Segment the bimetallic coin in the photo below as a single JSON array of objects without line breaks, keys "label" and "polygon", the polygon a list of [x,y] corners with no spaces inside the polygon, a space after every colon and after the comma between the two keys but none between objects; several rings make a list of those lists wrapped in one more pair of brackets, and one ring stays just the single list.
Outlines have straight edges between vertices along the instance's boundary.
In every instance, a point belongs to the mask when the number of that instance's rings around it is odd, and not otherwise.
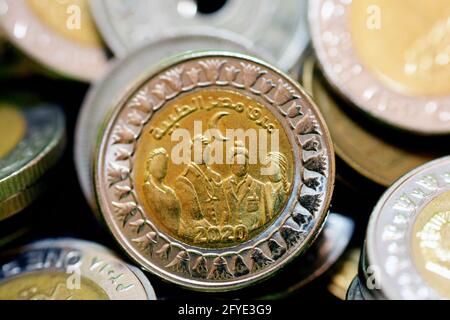
[{"label": "bimetallic coin", "polygon": [[313,97],[323,114],[330,130],[336,153],[347,164],[363,176],[387,188],[399,178],[413,169],[438,157],[436,152],[421,152],[404,147],[399,143],[389,142],[366,128],[356,120],[352,119],[350,115],[345,113],[344,107],[334,98],[324,82],[322,74],[318,69],[316,61],[313,57],[309,57],[303,62],[302,75],[302,83],[305,88]]},{"label": "bimetallic coin", "polygon": [[252,51],[258,52],[260,56],[272,56],[269,61],[286,71],[292,69],[298,61],[309,41],[309,35],[307,31],[306,0],[284,0],[280,1],[266,0],[232,0],[224,1],[224,5],[211,13],[202,12],[203,7],[199,2],[192,0],[171,0],[167,1],[149,0],[132,1],[104,0],[91,1],[92,11],[100,31],[108,44],[117,56],[123,56],[135,48],[182,30],[196,28],[200,30],[211,27],[226,30],[242,36],[252,43]]},{"label": "bimetallic coin", "polygon": [[[7,116],[0,119],[0,123],[5,122],[0,131],[7,130],[12,134],[6,133],[0,136],[1,144],[7,147],[2,148],[2,155],[0,158],[0,201],[3,201],[14,195],[19,193],[35,184],[57,161],[62,153],[65,142],[65,128],[64,117],[59,108],[53,106],[43,105],[27,108],[15,108],[5,105],[0,105],[0,113]],[[9,120],[11,123],[5,123]]]},{"label": "bimetallic coin", "polygon": [[141,271],[124,263],[106,248],[91,242],[69,239],[54,239],[40,241],[24,247],[2,258],[2,265],[0,269],[0,300],[155,300],[156,297],[152,287]]},{"label": "bimetallic coin", "polygon": [[208,291],[234,290],[265,279],[307,249],[317,237],[326,217],[334,182],[334,156],[327,128],[316,106],[294,81],[266,63],[244,55],[222,52],[198,52],[185,54],[164,61],[150,72],[120,100],[105,127],[97,151],[94,177],[99,206],[109,229],[126,252],[143,267],[167,280],[192,289]]},{"label": "bimetallic coin", "polygon": [[433,6],[427,0],[410,0],[403,2],[384,0],[341,1],[337,0],[310,1],[309,12],[310,27],[314,46],[325,75],[331,84],[355,105],[370,115],[395,127],[425,135],[450,133],[450,30],[448,22],[450,15],[450,3],[445,0],[433,1]]},{"label": "bimetallic coin", "polygon": [[101,40],[96,31],[94,23],[90,14],[87,0],[68,0],[64,1],[44,0],[0,0],[0,27],[8,39],[27,54],[50,69],[66,76],[85,81],[90,81],[98,78],[106,71],[107,63],[107,58],[103,50]]},{"label": "bimetallic coin", "polygon": [[414,170],[395,183],[382,197],[372,213],[367,233],[367,256],[366,267],[374,266],[380,271],[375,273],[376,280],[381,287],[382,294],[388,299],[450,299],[449,257],[450,231],[450,157],[445,157],[427,164]]},{"label": "bimetallic coin", "polygon": [[96,83],[89,92],[82,106],[77,124],[75,142],[75,162],[79,179],[84,195],[91,205],[95,208],[92,171],[95,145],[100,128],[106,117],[129,88],[140,82],[142,77],[160,61],[165,58],[183,52],[194,50],[221,50],[252,54],[258,56],[258,54],[251,51],[250,46],[246,41],[238,42],[226,32],[212,33],[204,30],[200,32],[183,31],[152,43],[131,53],[123,59],[117,61],[105,77]]}]

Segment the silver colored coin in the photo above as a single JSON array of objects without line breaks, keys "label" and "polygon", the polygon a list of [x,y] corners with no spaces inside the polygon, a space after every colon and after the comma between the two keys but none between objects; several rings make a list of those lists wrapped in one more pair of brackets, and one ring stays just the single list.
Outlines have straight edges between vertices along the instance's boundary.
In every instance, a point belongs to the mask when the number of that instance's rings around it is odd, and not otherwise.
[{"label": "silver colored coin", "polygon": [[63,112],[58,107],[47,105],[38,105],[33,107],[19,109],[25,118],[26,126],[25,135],[12,151],[2,158],[0,158],[0,200],[3,200],[27,188],[37,182],[57,161],[61,155],[65,144],[65,124]]},{"label": "silver colored coin", "polygon": [[85,197],[91,205],[95,206],[92,171],[94,151],[99,131],[107,115],[112,112],[114,107],[128,89],[140,82],[142,77],[157,65],[164,58],[187,51],[196,50],[221,50],[252,54],[258,56],[258,54],[251,51],[251,47],[245,39],[230,37],[228,32],[215,33],[215,32],[203,31],[199,32],[180,32],[169,37],[164,38],[149,44],[112,63],[112,67],[102,80],[95,83],[88,93],[83,103],[77,123],[75,141],[75,162],[80,183]]},{"label": "silver colored coin", "polygon": [[[101,45],[95,46],[79,43],[73,39],[69,39],[43,21],[32,9],[27,1],[23,0],[0,0],[0,29],[2,29],[2,35],[23,51],[28,55],[51,70],[68,77],[88,82],[98,78],[106,71],[108,64],[106,55]],[[61,21],[69,23],[71,17],[74,13],[70,9],[69,4],[58,1],[62,5],[67,5],[67,18]],[[47,14],[50,15],[51,11],[49,7]],[[80,16],[86,14],[86,12],[81,12]],[[66,25],[57,27],[63,29]]]},{"label": "silver colored coin", "polygon": [[[77,292],[83,292],[90,291],[92,295],[98,295],[98,299],[103,298],[111,300],[156,300],[155,293],[149,281],[140,270],[123,262],[112,252],[108,249],[95,243],[76,239],[49,239],[36,242],[6,254],[1,258],[2,264],[0,268],[0,294],[2,294],[2,286],[13,280],[20,283],[22,277],[26,283],[24,290],[19,290],[17,299],[73,299],[77,297]],[[65,282],[59,282],[52,288],[48,292],[41,287],[38,278],[43,275],[51,275],[60,274],[69,280]],[[91,283],[83,285],[83,279],[87,279]],[[24,279],[28,276],[34,277],[35,284],[32,279]],[[82,279],[76,280],[77,276]],[[79,282],[80,286],[75,287]],[[103,292],[99,296],[98,292]]]},{"label": "silver colored coin", "polygon": [[[255,58],[235,53],[203,51],[180,55],[164,61],[144,77],[121,98],[102,131],[96,154],[94,170],[95,190],[102,215],[109,229],[123,249],[142,267],[167,280],[188,288],[203,291],[224,291],[235,290],[262,281],[298,256],[303,255],[317,237],[327,216],[329,203],[334,184],[334,154],[328,131],[317,108],[297,83],[277,69]],[[142,157],[138,159],[136,154],[143,151],[141,142],[145,139],[159,145],[160,133],[170,141],[171,128],[178,128],[178,121],[188,118],[181,126],[200,117],[208,117],[219,109],[232,108],[229,113],[234,125],[239,126],[240,121],[247,121],[245,126],[265,126],[254,119],[275,117],[271,126],[283,131],[283,154],[278,153],[279,157],[288,158],[287,167],[291,171],[288,182],[291,188],[285,198],[285,206],[280,205],[270,221],[263,218],[263,223],[246,221],[247,225],[232,220],[231,225],[219,224],[233,215],[228,214],[235,198],[212,196],[207,192],[201,194],[205,197],[213,197],[214,203],[187,200],[178,220],[168,227],[161,224],[155,214],[161,212],[143,207],[153,201],[136,195],[146,184],[135,179],[151,178],[136,167],[146,164]],[[262,214],[265,207],[264,203],[254,204],[266,197],[259,189],[246,199],[252,203],[242,209],[242,220],[252,217],[267,217]],[[198,187],[181,173],[185,163],[177,164],[173,161],[164,173]],[[225,207],[219,208],[206,209],[205,219],[211,218],[210,222],[196,216],[189,218],[194,206],[208,205]],[[231,181],[228,164],[223,163],[222,174],[215,175],[221,181]],[[205,228],[181,229],[184,224],[196,224],[205,222]],[[181,211],[175,196],[169,200],[175,211]],[[180,107],[171,104],[183,99],[191,99],[191,95],[197,95]],[[195,197],[196,191],[186,193],[181,189],[178,195]],[[219,194],[226,191],[216,184],[213,191]],[[151,127],[152,120],[164,122],[157,128]],[[155,114],[173,111],[174,113],[162,118]],[[246,103],[233,102],[235,98],[238,94]],[[219,215],[214,221],[210,211]],[[206,236],[201,234],[206,227],[209,231]],[[186,163],[188,167],[195,167],[196,163]],[[261,104],[257,109],[251,101]],[[203,177],[200,173],[191,178]]]},{"label": "silver colored coin", "polygon": [[93,14],[100,30],[107,43],[117,56],[123,56],[134,48],[138,47],[148,42],[152,42],[163,36],[169,36],[180,30],[196,28],[202,29],[212,27],[226,30],[243,36],[252,43],[252,50],[265,56],[269,54],[272,58],[267,60],[286,71],[290,71],[296,64],[309,42],[306,19],[306,1],[302,0],[244,0],[228,0],[222,8],[211,14],[201,14],[195,0],[171,0],[167,1],[147,0],[122,1],[117,0],[95,0],[91,2]]},{"label": "silver colored coin", "polygon": [[414,170],[397,181],[380,199],[371,216],[368,228],[366,241],[367,259],[363,264],[363,269],[372,267],[374,282],[380,286],[382,295],[388,299],[437,299],[448,298],[443,292],[449,288],[448,267],[448,248],[450,241],[448,230],[450,222],[450,157],[445,157],[429,163]]},{"label": "silver colored coin", "polygon": [[262,298],[267,298],[276,299],[281,298],[293,293],[326,273],[339,259],[343,254],[349,243],[353,235],[354,227],[354,223],[351,219],[339,214],[334,213],[330,213],[328,217],[323,230],[311,249],[307,251],[305,255],[294,263],[298,268],[298,274],[294,274],[290,273],[289,277],[289,285],[285,286],[282,291],[271,294]]}]

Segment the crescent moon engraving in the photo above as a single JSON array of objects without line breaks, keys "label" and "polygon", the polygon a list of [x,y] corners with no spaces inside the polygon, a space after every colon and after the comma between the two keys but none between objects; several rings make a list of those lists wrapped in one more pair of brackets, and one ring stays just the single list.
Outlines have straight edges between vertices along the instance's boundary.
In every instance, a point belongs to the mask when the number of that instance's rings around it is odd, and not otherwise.
[{"label": "crescent moon engraving", "polygon": [[228,141],[229,139],[222,133],[218,127],[219,121],[224,117],[229,115],[229,113],[225,111],[221,111],[223,112],[218,112],[212,116],[208,122],[208,129],[216,133],[214,136],[217,140],[222,141]]}]

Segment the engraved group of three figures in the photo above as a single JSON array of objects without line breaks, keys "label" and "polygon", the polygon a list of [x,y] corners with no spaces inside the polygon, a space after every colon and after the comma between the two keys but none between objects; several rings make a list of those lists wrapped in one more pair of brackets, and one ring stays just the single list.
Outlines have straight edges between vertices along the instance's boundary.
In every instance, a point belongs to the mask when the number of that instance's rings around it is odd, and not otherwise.
[{"label": "engraved group of three figures", "polygon": [[[223,177],[210,166],[207,151],[200,161],[196,159],[187,164],[177,179],[172,189],[163,182],[167,175],[169,162],[169,155],[166,149],[158,148],[151,151],[147,157],[144,193],[148,204],[153,213],[157,215],[162,225],[180,238],[196,243],[225,242],[240,242],[248,239],[249,233],[263,226],[281,211],[287,199],[290,187],[287,177],[287,159],[281,152],[269,152],[266,157],[267,175],[267,181],[263,182],[253,177],[249,172],[249,158],[248,151],[241,141],[237,141],[229,154],[230,160],[229,165],[231,173],[228,177]],[[211,141],[202,134],[193,139],[192,144],[198,139],[206,150]]]}]

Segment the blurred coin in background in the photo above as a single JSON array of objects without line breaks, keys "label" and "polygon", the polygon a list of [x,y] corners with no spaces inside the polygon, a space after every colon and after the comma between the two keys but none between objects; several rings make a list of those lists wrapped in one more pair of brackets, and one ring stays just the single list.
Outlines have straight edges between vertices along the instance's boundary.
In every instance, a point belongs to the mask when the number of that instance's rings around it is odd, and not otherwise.
[{"label": "blurred coin in background", "polygon": [[153,288],[142,272],[136,268],[128,265],[106,248],[95,243],[72,239],[49,239],[36,242],[8,253],[0,258],[2,262],[0,269],[0,300],[155,300],[156,298]]},{"label": "blurred coin in background", "polygon": [[102,76],[107,66],[107,58],[103,50],[101,39],[98,35],[89,11],[88,0],[66,0],[62,1],[44,0],[0,0],[0,27],[6,38],[32,58],[58,74],[71,78],[89,82]]},{"label": "blurred coin in background", "polygon": [[143,76],[158,65],[162,59],[191,50],[223,50],[251,54],[258,57],[257,53],[251,51],[251,45],[244,39],[228,31],[209,29],[209,31],[194,32],[188,31],[181,31],[169,37],[163,38],[135,51],[113,63],[110,71],[90,89],[82,105],[77,122],[75,142],[75,163],[80,183],[84,194],[91,206],[95,208],[95,203],[92,178],[94,153],[99,131],[107,116],[113,111],[114,107],[126,92],[130,88],[141,81]]},{"label": "blurred coin in background", "polygon": [[[121,97],[103,129],[95,158],[95,190],[101,213],[109,229],[122,247],[139,265],[168,281],[199,291],[227,291],[239,289],[263,280],[307,250],[317,237],[325,221],[334,184],[334,154],[327,128],[318,109],[297,83],[271,66],[257,59],[235,53],[201,51],[186,53],[163,61],[157,67],[150,70]],[[265,156],[250,164],[250,154],[255,155],[254,148],[263,148],[265,143],[247,144],[245,139],[232,139],[222,157],[226,155],[228,160],[216,163],[211,168],[212,142],[203,131],[216,128],[215,140],[224,145],[231,130],[254,130],[261,139],[278,138],[264,149],[258,150]],[[199,143],[210,152],[193,153],[179,163],[176,151],[175,132],[189,134],[191,147]],[[233,165],[228,157],[241,159],[242,163]],[[194,124],[200,122],[204,130],[194,130]],[[195,154],[202,155],[202,160],[191,159]]]},{"label": "blurred coin in background", "polygon": [[346,98],[366,113],[380,121],[401,129],[423,135],[450,134],[450,30],[449,26],[450,10],[450,2],[446,0],[433,1],[432,5],[426,0],[393,1],[383,0],[342,1],[338,0],[309,1],[309,16],[312,41],[319,61],[326,77],[332,86]]},{"label": "blurred coin in background", "polygon": [[167,1],[149,0],[134,1],[100,0],[93,0],[91,4],[93,14],[99,28],[106,42],[117,56],[124,56],[133,49],[183,30],[203,30],[211,27],[231,31],[242,36],[248,40],[252,46],[251,50],[262,56],[268,57],[268,61],[285,71],[290,71],[296,64],[307,46],[309,39],[307,28],[306,1],[302,0],[284,0],[280,1],[264,0],[224,0],[216,1],[194,0],[171,0]]},{"label": "blurred coin in background", "polygon": [[41,182],[46,173],[54,166],[61,156],[65,143],[65,125],[63,113],[58,107],[47,105],[38,105],[31,107],[19,107],[7,104],[0,104],[0,203],[0,220],[7,218],[33,201],[39,193],[42,186]]},{"label": "blurred coin in background", "polygon": [[374,296],[390,299],[450,299],[449,261],[450,231],[450,157],[445,157],[426,164],[414,170],[395,183],[382,197],[373,211],[368,227],[366,243],[367,254],[362,265],[365,269],[371,267],[379,271],[372,273],[380,290],[372,290]]},{"label": "blurred coin in background", "polygon": [[[411,143],[406,143],[392,136],[385,137],[381,131],[377,132],[366,126],[344,110],[345,102],[336,98],[329,89],[314,57],[310,56],[303,62],[302,73],[302,83],[306,90],[310,93],[322,112],[328,125],[333,141],[336,153],[349,166],[363,176],[384,187],[388,187],[403,175],[420,165],[446,154],[444,148],[439,152],[428,146],[417,145],[416,149],[411,147]],[[430,151],[424,151],[429,147]]]}]

